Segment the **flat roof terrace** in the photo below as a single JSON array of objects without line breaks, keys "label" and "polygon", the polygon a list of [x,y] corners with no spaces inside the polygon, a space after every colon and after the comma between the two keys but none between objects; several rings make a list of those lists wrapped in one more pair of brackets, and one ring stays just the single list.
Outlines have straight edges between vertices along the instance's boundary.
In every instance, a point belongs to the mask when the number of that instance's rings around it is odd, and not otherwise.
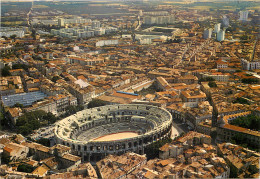
[{"label": "flat roof terrace", "polygon": [[25,93],[10,95],[6,96],[2,96],[2,100],[5,106],[12,106],[18,103],[22,104],[24,106],[28,106],[32,105],[36,101],[44,99],[44,98],[48,96],[46,94],[39,91],[34,92]]}]

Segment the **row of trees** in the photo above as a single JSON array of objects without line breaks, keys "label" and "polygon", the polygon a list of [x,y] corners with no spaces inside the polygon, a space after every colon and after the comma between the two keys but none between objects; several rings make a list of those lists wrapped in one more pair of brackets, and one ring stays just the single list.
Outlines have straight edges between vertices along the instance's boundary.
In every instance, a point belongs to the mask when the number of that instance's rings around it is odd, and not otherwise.
[{"label": "row of trees", "polygon": [[242,83],[250,84],[254,84],[258,83],[258,79],[254,78],[243,78],[242,81]]},{"label": "row of trees", "polygon": [[84,109],[84,106],[80,105],[76,106],[72,105],[70,105],[66,107],[65,110],[66,112],[60,116],[63,117],[61,118],[69,116],[76,113],[76,112],[80,111]]},{"label": "row of trees", "polygon": [[170,138],[165,138],[167,139],[163,139],[156,142],[152,144],[145,148],[145,151],[144,151],[147,155],[147,159],[149,160],[154,158],[158,158],[159,156],[159,148],[166,144],[167,143],[171,143],[172,141],[172,139]]},{"label": "row of trees", "polygon": [[92,108],[102,106],[107,105],[107,103],[99,99],[94,99],[96,98],[92,99],[93,100],[89,102],[87,107],[90,108]]},{"label": "row of trees", "polygon": [[155,81],[151,86],[145,89],[140,90],[142,91],[137,92],[137,94],[141,95],[154,94],[155,92],[159,92],[159,91],[156,86],[156,85]]},{"label": "row of trees", "polygon": [[[3,77],[7,76],[11,76],[10,69],[11,71],[11,68],[10,67],[6,65],[7,66],[3,66],[5,67],[1,70],[1,74]],[[22,64],[14,64],[12,67],[12,69],[23,69],[26,71],[28,71],[29,67],[28,65]]]},{"label": "row of trees", "polygon": [[244,98],[240,97],[237,97],[236,100],[233,101],[233,103],[247,104],[249,105],[250,104],[248,100]]},{"label": "row of trees", "polygon": [[22,164],[20,164],[17,169],[17,171],[22,172],[29,173],[33,172],[36,168],[37,167],[34,167],[28,164],[24,163]]},{"label": "row of trees", "polygon": [[211,77],[207,77],[205,78],[201,78],[199,81],[199,83],[204,82],[208,82],[208,86],[212,88],[215,87],[217,87],[217,84],[215,83],[215,79]]},{"label": "row of trees", "polygon": [[66,117],[84,109],[84,107],[80,105],[76,106],[70,105],[69,107],[68,105],[65,109],[66,112],[58,117],[49,112],[48,113],[42,110],[39,110],[31,112],[27,112],[23,115],[17,119],[16,125],[17,129],[17,132],[23,134],[23,135],[27,135],[33,132],[33,130],[36,130],[43,126],[55,123],[56,121],[60,119],[60,117]]},{"label": "row of trees", "polygon": [[255,145],[249,141],[248,140],[243,134],[237,133],[236,135],[232,137],[231,142],[231,143],[239,145],[245,148],[259,152],[260,152],[259,146],[257,145]]},{"label": "row of trees", "polygon": [[0,110],[0,130],[4,129],[3,128],[2,126],[4,126],[5,119],[4,115]]},{"label": "row of trees", "polygon": [[198,81],[200,82],[204,82],[215,81],[215,79],[211,77],[205,77],[207,78],[202,78]]},{"label": "row of trees", "polygon": [[3,77],[10,76],[11,76],[10,70],[12,69],[8,66],[6,66],[1,70],[1,74]]},{"label": "row of trees", "polygon": [[33,130],[39,129],[40,127],[51,124],[57,121],[59,118],[55,116],[51,113],[50,112],[46,113],[46,112],[42,110],[39,110],[31,112],[26,112],[25,114],[18,118],[16,123],[17,131],[17,132],[22,134],[26,136],[27,135],[33,132]]},{"label": "row of trees", "polygon": [[217,87],[217,85],[214,81],[210,81],[209,83],[208,81],[208,86],[212,88],[215,87]]},{"label": "row of trees", "polygon": [[28,65],[24,64],[14,64],[12,67],[12,69],[25,69],[23,70],[28,71],[29,67]]},{"label": "row of trees", "polygon": [[259,131],[260,129],[260,117],[252,114],[251,114],[247,116],[242,116],[235,119],[230,122],[230,124],[245,128],[247,128],[253,130]]}]

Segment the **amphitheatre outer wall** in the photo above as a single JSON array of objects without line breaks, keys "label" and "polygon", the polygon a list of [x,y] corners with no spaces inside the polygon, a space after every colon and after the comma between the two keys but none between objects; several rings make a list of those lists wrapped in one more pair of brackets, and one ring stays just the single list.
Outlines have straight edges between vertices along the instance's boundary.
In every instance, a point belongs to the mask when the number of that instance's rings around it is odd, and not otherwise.
[{"label": "amphitheatre outer wall", "polygon": [[[109,154],[122,154],[129,151],[141,154],[144,154],[144,148],[157,141],[171,136],[172,128],[172,116],[167,110],[155,106],[136,104],[127,104],[125,105],[110,105],[83,110],[60,121],[56,124],[54,133],[56,142],[67,146],[71,147],[72,153],[81,156],[83,161],[95,161],[100,159]],[[119,136],[120,133],[126,135],[122,136]],[[118,134],[119,135],[111,136],[114,134]],[[104,138],[109,135],[111,137]],[[130,135],[127,136],[127,131]]]}]

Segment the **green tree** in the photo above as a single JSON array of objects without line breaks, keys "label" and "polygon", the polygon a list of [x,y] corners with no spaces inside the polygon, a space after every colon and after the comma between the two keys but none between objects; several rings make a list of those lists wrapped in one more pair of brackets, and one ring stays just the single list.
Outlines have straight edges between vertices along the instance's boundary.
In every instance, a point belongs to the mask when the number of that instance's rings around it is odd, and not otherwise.
[{"label": "green tree", "polygon": [[3,165],[4,164],[10,164],[8,163],[12,160],[10,160],[10,156],[9,156],[4,153],[3,154],[1,160]]},{"label": "green tree", "polygon": [[71,80],[67,77],[65,77],[64,79],[65,81],[69,81]]},{"label": "green tree", "polygon": [[36,142],[45,146],[50,147],[50,140],[45,138],[40,138],[42,139],[38,139]]},{"label": "green tree", "polygon": [[217,87],[217,84],[213,81],[211,81],[208,83],[209,87],[214,88],[212,87]]},{"label": "green tree", "polygon": [[254,78],[243,78],[242,81],[242,83],[251,84],[258,83],[258,79]]},{"label": "green tree", "polygon": [[2,112],[0,110],[0,130],[2,130],[2,125],[3,127],[4,123],[5,118]]},{"label": "green tree", "polygon": [[2,38],[4,38],[6,40],[9,38],[5,36],[2,36]]},{"label": "green tree", "polygon": [[10,70],[10,67],[9,66],[5,66],[2,70],[1,72],[2,76],[5,76],[3,77],[7,76],[11,76],[11,74],[9,70]]},{"label": "green tree", "polygon": [[63,117],[66,117],[70,115],[74,114],[79,111],[83,110],[85,108],[81,105],[76,106],[72,105],[70,105],[66,107],[65,110],[66,112]]},{"label": "green tree", "polygon": [[215,79],[211,77],[205,77],[207,78],[202,78],[198,81],[200,82],[213,81],[215,81]]},{"label": "green tree", "polygon": [[241,40],[245,41],[249,39],[249,36],[245,35],[244,35],[240,37],[240,41]]},{"label": "green tree", "polygon": [[47,64],[49,64],[49,61],[45,59],[44,58],[44,63]]},{"label": "green tree", "polygon": [[260,117],[252,114],[251,114],[247,116],[242,116],[232,120],[230,123],[230,124],[245,128],[247,128],[253,130],[259,131],[260,129]]},{"label": "green tree", "polygon": [[146,150],[144,151],[147,156],[148,161],[149,159],[158,158],[159,156],[159,148],[166,144],[167,143],[171,143],[172,141],[172,139],[170,138],[165,138],[167,139],[163,139],[158,141],[154,143],[153,143],[144,149]]},{"label": "green tree", "polygon": [[53,81],[55,83],[57,83],[55,82],[61,78],[59,76],[55,76],[50,80]]},{"label": "green tree", "polygon": [[12,107],[18,107],[23,108],[24,107],[23,104],[17,103]]},{"label": "green tree", "polygon": [[238,176],[238,172],[237,168],[232,165],[230,165],[230,176],[228,177],[233,178],[237,178]]},{"label": "green tree", "polygon": [[33,132],[33,130],[35,130],[43,126],[43,124],[51,124],[57,121],[59,118],[55,116],[51,113],[46,113],[45,111],[39,110],[38,111],[28,112],[21,116],[17,119],[16,126],[18,129],[18,133],[20,133],[26,136],[27,135]]},{"label": "green tree", "polygon": [[50,112],[48,112],[47,115],[46,115],[42,118],[47,121],[48,121],[48,124],[52,124],[56,122],[56,121],[60,119],[54,115]]},{"label": "green tree", "polygon": [[13,34],[15,35],[11,35],[10,38],[14,40],[16,40],[17,35]]},{"label": "green tree", "polygon": [[28,65],[22,64],[14,64],[12,67],[12,69],[23,69],[27,71],[29,67]]},{"label": "green tree", "polygon": [[34,167],[30,165],[26,164],[21,164],[17,167],[17,171],[21,172],[30,173],[33,171],[34,171]]},{"label": "green tree", "polygon": [[80,105],[77,105],[76,107],[78,112],[79,111],[80,111],[84,109],[84,106]]},{"label": "green tree", "polygon": [[18,133],[22,133],[21,134],[26,136],[27,135],[28,135],[33,132],[33,130],[31,126],[30,126],[26,123],[25,125],[21,126],[18,127]]},{"label": "green tree", "polygon": [[67,114],[72,115],[70,114],[75,114],[77,111],[76,106],[72,105],[70,105],[66,107],[65,110]]},{"label": "green tree", "polygon": [[96,98],[92,99],[93,100],[88,103],[88,108],[92,108],[106,105],[108,104],[106,102],[99,99],[94,99]]},{"label": "green tree", "polygon": [[237,97],[235,101],[232,102],[234,103],[247,104],[249,105],[250,104],[248,100],[244,98],[240,97]]},{"label": "green tree", "polygon": [[211,77],[206,77],[206,81],[215,81],[215,79]]},{"label": "green tree", "polygon": [[259,146],[260,145],[255,145],[255,144],[250,142],[245,136],[244,134],[238,133],[234,135],[231,139],[231,143],[233,143],[241,146],[245,148],[250,148],[248,149],[252,150],[259,152],[260,151]]},{"label": "green tree", "polygon": [[36,30],[34,28],[32,31],[31,37],[32,35],[33,40],[36,40]]}]

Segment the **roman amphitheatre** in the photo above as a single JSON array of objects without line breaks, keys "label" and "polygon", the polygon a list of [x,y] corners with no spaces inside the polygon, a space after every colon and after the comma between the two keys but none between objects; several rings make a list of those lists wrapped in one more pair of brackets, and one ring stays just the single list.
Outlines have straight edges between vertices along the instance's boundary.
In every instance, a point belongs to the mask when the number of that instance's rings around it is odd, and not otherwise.
[{"label": "roman amphitheatre", "polygon": [[144,154],[144,148],[153,143],[164,138],[171,136],[172,128],[172,117],[170,113],[164,109],[155,106],[135,104],[129,104],[125,105],[110,105],[88,109],[81,111],[58,122],[55,128],[55,136],[56,142],[71,147],[73,153],[82,157],[82,161],[94,161],[102,158],[109,154],[122,154],[129,151],[135,152],[140,154]]}]

